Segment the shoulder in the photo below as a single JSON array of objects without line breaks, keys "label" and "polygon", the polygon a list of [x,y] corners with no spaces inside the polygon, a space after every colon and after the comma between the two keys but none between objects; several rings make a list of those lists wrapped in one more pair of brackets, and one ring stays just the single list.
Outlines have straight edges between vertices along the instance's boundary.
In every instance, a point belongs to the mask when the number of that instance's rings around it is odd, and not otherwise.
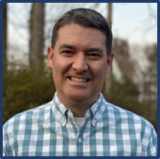
[{"label": "shoulder", "polygon": [[108,119],[106,118],[109,122],[109,126],[110,124],[112,129],[113,126],[116,129],[120,130],[126,134],[127,133],[130,138],[133,139],[133,138],[137,140],[137,143],[141,145],[142,147],[142,151],[144,156],[155,156],[157,151],[157,134],[152,124],[144,118],[134,113],[119,107],[113,104],[104,101],[103,104],[105,108],[104,115],[104,116],[108,116]]},{"label": "shoulder", "polygon": [[109,118],[113,119],[113,121],[115,121],[119,123],[123,126],[123,125],[128,126],[128,129],[135,129],[137,131],[141,131],[141,133],[142,139],[147,133],[148,137],[152,135],[152,136],[156,136],[156,134],[155,130],[153,126],[149,121],[142,117],[132,112],[119,107],[104,100],[104,102],[103,103],[106,109],[105,108],[105,113],[107,113]]},{"label": "shoulder", "polygon": [[18,131],[18,129],[21,129],[22,127],[26,127],[26,125],[30,125],[33,121],[40,120],[38,121],[43,120],[44,120],[51,110],[51,108],[53,104],[52,100],[51,102],[49,102],[40,106],[30,109],[15,115],[9,119],[5,124],[4,122],[3,128],[3,132],[4,134],[11,133]]}]

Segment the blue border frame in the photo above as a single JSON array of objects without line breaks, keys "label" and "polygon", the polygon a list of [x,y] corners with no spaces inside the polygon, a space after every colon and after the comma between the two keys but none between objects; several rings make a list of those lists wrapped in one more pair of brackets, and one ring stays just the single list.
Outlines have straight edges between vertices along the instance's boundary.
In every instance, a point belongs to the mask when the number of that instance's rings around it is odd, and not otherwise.
[{"label": "blue border frame", "polygon": [[[1,13],[0,14],[0,21],[2,25],[3,23],[2,19],[3,17],[3,3],[24,3],[26,2],[30,3],[37,2],[43,2],[48,3],[46,2],[59,3],[67,3],[65,2],[72,3],[76,3],[83,2],[87,3],[96,2],[98,1],[92,0],[86,0],[88,1],[83,0],[79,0],[75,2],[74,0],[64,1],[66,0],[47,0],[47,2],[43,0],[23,0],[24,1],[16,0],[12,0],[14,1],[8,0],[0,0],[0,9]],[[4,26],[0,25],[0,51],[1,49],[0,58],[0,67],[1,65],[2,69],[0,69],[0,74],[1,78],[0,85],[0,89],[2,92],[2,96],[0,96],[0,101],[2,101],[1,108],[2,106],[1,110],[3,110],[3,79],[2,81],[3,73],[3,38],[2,40],[3,34],[3,27]],[[157,26],[157,30],[159,26],[159,18],[160,10],[159,12],[160,4],[160,0],[131,0],[133,1],[125,0],[106,0],[102,0],[99,2],[104,2],[109,3],[107,2],[117,3],[115,2],[122,3],[144,3],[148,2],[153,3],[157,3],[157,9],[158,15],[157,19],[158,21]],[[160,61],[160,56],[158,53],[157,55],[157,82],[159,78],[160,79],[159,71],[160,63],[158,63],[158,58]],[[158,108],[159,103],[160,103],[158,98],[159,96],[159,92],[160,86],[158,82],[157,84],[158,89],[157,98],[157,113],[160,114],[160,108]],[[157,32],[157,50],[159,54],[160,50],[160,46],[159,48],[160,43],[159,39],[160,35],[160,33],[158,29]],[[157,159],[160,158],[160,150],[159,146],[160,144],[159,135],[158,137],[158,150],[157,157],[152,157]],[[3,143],[1,142],[0,146],[0,158],[6,158],[2,156],[2,145]],[[3,111],[0,111],[0,123],[4,123],[2,121],[3,114]],[[1,127],[0,136],[0,142],[1,140],[2,141],[2,125]],[[160,132],[160,128],[159,123],[157,126],[157,132]],[[157,114],[157,121],[159,121],[160,121],[160,118]],[[146,157],[141,157],[139,158],[144,158],[146,159]],[[59,157],[62,158],[68,158],[66,157]],[[117,157],[120,158],[125,158],[123,157]],[[26,158],[28,157],[24,157],[22,158]],[[32,157],[30,158],[34,158],[36,157]],[[81,158],[83,157],[79,157],[77,158]],[[95,158],[97,157],[93,157],[91,158]],[[6,157],[9,158],[11,157]],[[76,157],[71,157],[74,158]],[[133,158],[135,157],[130,157]],[[156,122],[158,123],[160,122]],[[113,156],[112,158],[114,158]]]}]

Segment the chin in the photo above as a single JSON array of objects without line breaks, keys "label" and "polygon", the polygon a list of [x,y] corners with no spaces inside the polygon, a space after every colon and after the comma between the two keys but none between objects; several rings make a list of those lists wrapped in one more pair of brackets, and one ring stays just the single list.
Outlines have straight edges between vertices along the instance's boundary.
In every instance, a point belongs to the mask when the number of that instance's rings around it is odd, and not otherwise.
[{"label": "chin", "polygon": [[67,97],[72,100],[77,101],[82,101],[88,99],[90,95],[88,93],[84,94],[86,93],[82,93],[78,92],[80,93],[76,93],[70,94],[72,93],[68,94],[67,93]]}]

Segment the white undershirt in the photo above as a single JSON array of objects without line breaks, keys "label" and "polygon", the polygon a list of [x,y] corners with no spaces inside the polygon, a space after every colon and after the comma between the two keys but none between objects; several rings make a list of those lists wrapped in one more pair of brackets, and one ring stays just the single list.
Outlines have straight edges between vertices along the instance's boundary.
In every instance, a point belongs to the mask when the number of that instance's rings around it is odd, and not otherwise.
[{"label": "white undershirt", "polygon": [[80,128],[82,125],[84,121],[85,117],[74,117],[74,120],[80,131]]}]

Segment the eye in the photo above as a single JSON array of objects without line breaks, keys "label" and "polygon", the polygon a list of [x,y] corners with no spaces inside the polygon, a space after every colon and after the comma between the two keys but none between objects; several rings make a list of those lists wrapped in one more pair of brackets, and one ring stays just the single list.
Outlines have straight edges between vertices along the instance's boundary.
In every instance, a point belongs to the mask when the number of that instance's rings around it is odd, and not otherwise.
[{"label": "eye", "polygon": [[74,55],[74,52],[71,50],[63,50],[62,53],[62,55],[69,57]]},{"label": "eye", "polygon": [[97,57],[101,56],[99,54],[95,53],[90,53],[89,56]]},{"label": "eye", "polygon": [[100,54],[96,53],[90,53],[88,54],[89,58],[94,59],[99,59],[100,58]]},{"label": "eye", "polygon": [[95,52],[92,52],[88,53],[88,56],[90,60],[99,60],[101,56],[99,53]]},{"label": "eye", "polygon": [[74,53],[73,52],[69,50],[64,50],[63,53],[70,54]]}]

